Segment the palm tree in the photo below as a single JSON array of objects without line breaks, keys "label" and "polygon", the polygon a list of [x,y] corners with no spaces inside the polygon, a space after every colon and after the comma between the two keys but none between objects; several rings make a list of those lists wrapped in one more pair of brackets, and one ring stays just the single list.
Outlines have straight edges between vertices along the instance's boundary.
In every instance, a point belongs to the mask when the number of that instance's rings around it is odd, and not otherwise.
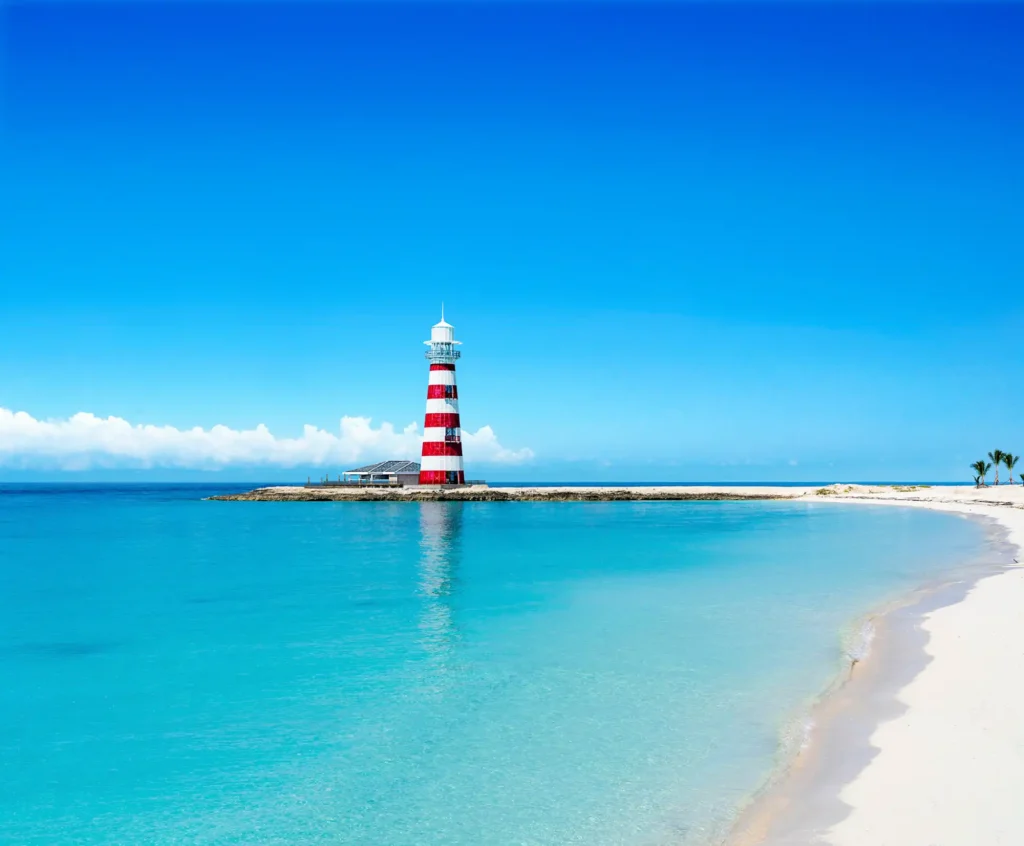
[{"label": "palm tree", "polygon": [[1013,471],[1021,456],[1015,456],[1011,453],[1005,453],[1003,456],[1003,461],[1008,471],[1009,479],[1009,484],[1013,485]]},{"label": "palm tree", "polygon": [[988,486],[985,480],[987,473],[991,468],[991,464],[986,463],[984,460],[979,460],[971,465],[971,469],[977,473],[982,485]]},{"label": "palm tree", "polygon": [[973,479],[976,486],[976,488],[980,488],[981,485],[980,481],[981,477],[979,476],[974,476]]},{"label": "palm tree", "polygon": [[998,449],[988,453],[988,457],[995,467],[995,485],[999,486],[999,467],[1003,461],[1004,453]]}]

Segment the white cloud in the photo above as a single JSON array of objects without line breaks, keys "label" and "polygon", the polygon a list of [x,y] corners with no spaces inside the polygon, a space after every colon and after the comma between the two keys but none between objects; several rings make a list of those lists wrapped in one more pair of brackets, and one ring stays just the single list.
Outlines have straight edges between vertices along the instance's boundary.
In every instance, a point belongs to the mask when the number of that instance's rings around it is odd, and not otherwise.
[{"label": "white cloud", "polygon": [[[422,435],[414,422],[399,431],[387,421],[374,428],[369,417],[342,417],[338,434],[306,424],[298,438],[277,438],[263,423],[250,430],[237,430],[221,425],[183,430],[168,426],[133,424],[119,417],[101,418],[83,411],[65,420],[38,420],[27,413],[0,408],[0,466],[73,470],[116,467],[214,469],[234,465],[262,465],[283,467],[333,465],[389,458],[418,458]],[[519,463],[533,458],[531,449],[509,450],[500,444],[490,426],[484,426],[475,433],[462,433],[467,462],[494,463]]]},{"label": "white cloud", "polygon": [[525,448],[514,450],[503,447],[499,442],[491,426],[483,426],[474,433],[464,432],[462,436],[464,447],[464,452],[467,459],[487,463],[518,464],[532,459],[534,455],[531,449]]}]

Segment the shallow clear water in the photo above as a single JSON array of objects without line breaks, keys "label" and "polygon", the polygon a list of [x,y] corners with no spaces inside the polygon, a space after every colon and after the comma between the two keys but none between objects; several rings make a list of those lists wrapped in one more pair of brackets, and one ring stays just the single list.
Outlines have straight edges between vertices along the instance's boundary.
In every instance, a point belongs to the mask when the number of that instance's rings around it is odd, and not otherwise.
[{"label": "shallow clear water", "polygon": [[351,844],[413,846],[700,843],[720,828],[773,767],[782,730],[837,671],[843,628],[876,605],[977,555],[985,546],[983,527],[958,517],[921,510],[817,503],[221,503],[200,501],[211,489],[195,487],[8,488],[0,494],[0,840],[14,844]]}]

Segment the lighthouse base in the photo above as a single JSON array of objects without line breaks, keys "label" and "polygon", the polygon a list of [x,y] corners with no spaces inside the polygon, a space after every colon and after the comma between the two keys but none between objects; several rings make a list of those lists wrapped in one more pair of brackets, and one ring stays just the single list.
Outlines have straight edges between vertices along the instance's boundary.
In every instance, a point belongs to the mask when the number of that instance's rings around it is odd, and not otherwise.
[{"label": "lighthouse base", "polygon": [[465,485],[465,478],[464,471],[431,470],[429,471],[421,471],[419,475],[419,485]]}]

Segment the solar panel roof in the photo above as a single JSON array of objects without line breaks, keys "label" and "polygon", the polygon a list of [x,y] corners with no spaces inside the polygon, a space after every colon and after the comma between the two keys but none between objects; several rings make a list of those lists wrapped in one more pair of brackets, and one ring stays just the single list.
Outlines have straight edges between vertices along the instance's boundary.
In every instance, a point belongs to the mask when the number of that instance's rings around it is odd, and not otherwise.
[{"label": "solar panel roof", "polygon": [[391,460],[376,463],[344,472],[349,473],[384,474],[401,473],[419,473],[421,464],[410,461]]}]

